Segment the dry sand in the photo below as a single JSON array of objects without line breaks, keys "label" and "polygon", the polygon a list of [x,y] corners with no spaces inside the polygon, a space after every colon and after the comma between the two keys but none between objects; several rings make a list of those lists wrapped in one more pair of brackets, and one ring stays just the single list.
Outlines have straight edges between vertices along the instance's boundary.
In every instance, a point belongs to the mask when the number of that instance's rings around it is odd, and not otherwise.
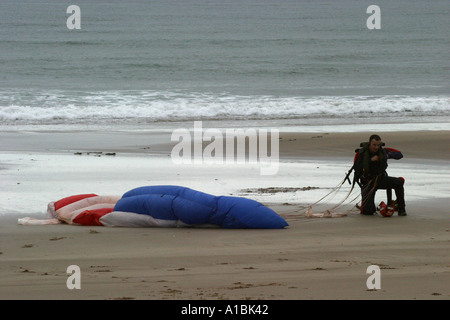
[{"label": "dry sand", "polygon": [[[84,227],[68,225],[19,226],[15,215],[0,216],[0,299],[260,299],[281,300],[316,299],[450,299],[450,259],[449,255],[450,223],[448,216],[449,198],[416,201],[410,200],[407,204],[408,217],[363,216],[354,211],[344,218],[328,219],[314,219],[292,214],[303,210],[304,206],[296,204],[266,204],[285,217],[290,226],[282,230],[230,230],[210,228],[133,229],[129,228]],[[331,133],[327,134],[285,133],[280,135],[280,157],[326,157],[353,157],[353,149],[371,133]],[[402,150],[406,157],[419,162],[423,159],[438,159],[446,171],[450,158],[449,132],[412,132],[390,133],[380,133],[388,145]],[[370,265],[378,265],[381,273],[381,290],[369,290],[365,282],[370,275],[365,272]],[[69,265],[78,265],[81,271],[81,289],[68,290],[66,284],[69,275],[66,271]],[[167,144],[150,145],[159,152],[171,153]],[[118,147],[104,146],[104,151],[124,151]],[[136,149],[141,150],[146,146],[136,143]]]}]

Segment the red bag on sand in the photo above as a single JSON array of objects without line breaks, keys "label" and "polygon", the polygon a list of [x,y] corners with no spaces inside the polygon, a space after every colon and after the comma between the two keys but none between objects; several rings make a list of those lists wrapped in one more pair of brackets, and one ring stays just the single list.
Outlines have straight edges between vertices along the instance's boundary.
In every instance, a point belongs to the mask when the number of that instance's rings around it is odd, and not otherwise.
[{"label": "red bag on sand", "polygon": [[394,206],[390,205],[386,205],[386,204],[384,201],[380,203],[379,207],[379,211],[382,216],[387,217],[391,217],[394,213]]}]

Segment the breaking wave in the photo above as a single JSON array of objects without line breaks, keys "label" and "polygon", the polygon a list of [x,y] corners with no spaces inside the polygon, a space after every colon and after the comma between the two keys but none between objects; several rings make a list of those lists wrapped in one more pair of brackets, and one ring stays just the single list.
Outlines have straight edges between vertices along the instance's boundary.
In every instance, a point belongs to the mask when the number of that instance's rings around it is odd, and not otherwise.
[{"label": "breaking wave", "polygon": [[245,119],[282,119],[300,117],[352,117],[364,115],[366,117],[394,114],[398,116],[405,115],[448,116],[450,112],[450,98],[446,96],[342,96],[288,97],[266,96],[239,96],[227,94],[215,94],[172,92],[140,91],[117,91],[80,92],[72,91],[41,91],[37,92],[23,91],[8,91],[0,92],[0,119],[3,124],[57,124],[83,122],[134,120],[144,120],[148,122],[218,119],[222,120]]}]

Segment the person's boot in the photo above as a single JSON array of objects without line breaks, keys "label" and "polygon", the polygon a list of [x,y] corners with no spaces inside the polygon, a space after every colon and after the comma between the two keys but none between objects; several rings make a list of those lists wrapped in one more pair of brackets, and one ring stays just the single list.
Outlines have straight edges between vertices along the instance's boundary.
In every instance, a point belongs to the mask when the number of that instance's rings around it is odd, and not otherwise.
[{"label": "person's boot", "polygon": [[398,211],[398,215],[401,216],[407,216],[407,214],[404,207],[403,208],[399,208]]}]

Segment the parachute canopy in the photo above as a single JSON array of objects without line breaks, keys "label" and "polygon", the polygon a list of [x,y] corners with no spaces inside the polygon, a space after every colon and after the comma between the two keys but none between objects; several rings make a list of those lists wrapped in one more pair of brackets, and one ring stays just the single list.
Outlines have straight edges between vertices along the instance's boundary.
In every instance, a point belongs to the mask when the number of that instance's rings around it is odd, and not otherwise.
[{"label": "parachute canopy", "polygon": [[274,211],[258,202],[247,198],[227,196],[216,196],[180,186],[162,185],[164,186],[144,186],[126,192],[122,197],[112,196],[100,196],[93,194],[74,195],[48,204],[48,218],[56,218],[61,221],[71,224],[109,226],[140,227],[168,227],[212,225],[227,228],[249,228],[276,229],[288,226],[285,220]]}]

